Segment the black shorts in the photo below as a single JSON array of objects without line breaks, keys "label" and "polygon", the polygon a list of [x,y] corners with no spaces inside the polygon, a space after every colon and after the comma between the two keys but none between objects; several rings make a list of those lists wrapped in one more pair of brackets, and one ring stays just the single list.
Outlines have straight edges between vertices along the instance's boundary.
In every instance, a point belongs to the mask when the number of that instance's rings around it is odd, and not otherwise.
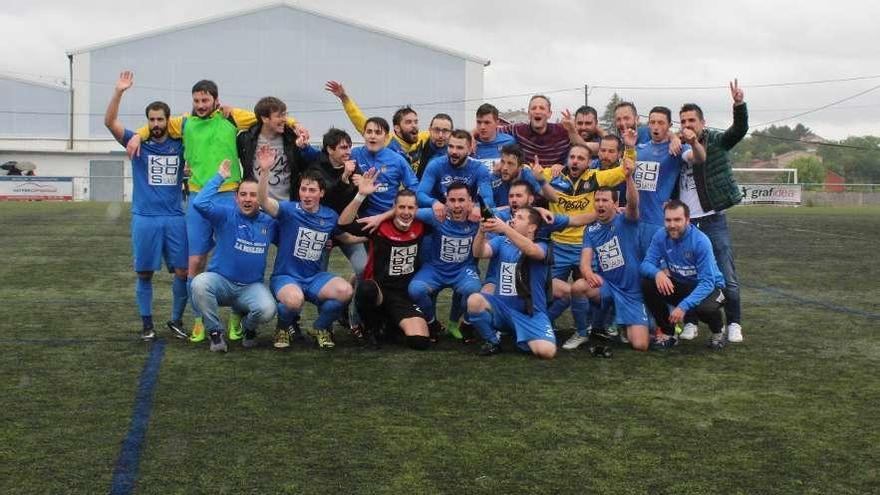
[{"label": "black shorts", "polygon": [[397,291],[383,291],[383,301],[378,310],[382,317],[388,325],[398,326],[403,319],[418,317],[424,318],[424,315],[418,308],[409,298],[407,292]]}]

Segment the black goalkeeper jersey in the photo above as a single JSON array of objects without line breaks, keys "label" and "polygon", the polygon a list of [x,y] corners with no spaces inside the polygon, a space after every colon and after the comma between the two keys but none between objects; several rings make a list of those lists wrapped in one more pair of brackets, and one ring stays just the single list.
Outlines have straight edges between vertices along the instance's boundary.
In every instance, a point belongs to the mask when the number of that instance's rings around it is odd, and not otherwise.
[{"label": "black goalkeeper jersey", "polygon": [[375,280],[381,289],[407,292],[409,283],[421,265],[418,253],[419,244],[425,231],[425,224],[415,219],[407,231],[401,231],[395,225],[393,219],[383,221],[373,234],[365,232],[357,222],[347,225],[340,225],[341,229],[354,235],[369,238],[367,249],[368,253],[368,260],[362,277],[367,280]]}]

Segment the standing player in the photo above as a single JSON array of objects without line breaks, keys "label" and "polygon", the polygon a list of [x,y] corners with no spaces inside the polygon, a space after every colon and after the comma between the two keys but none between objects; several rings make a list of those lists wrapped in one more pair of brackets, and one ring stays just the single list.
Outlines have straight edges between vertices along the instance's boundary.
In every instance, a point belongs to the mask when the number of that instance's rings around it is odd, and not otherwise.
[{"label": "standing player", "polygon": [[657,343],[659,347],[669,347],[675,344],[674,326],[684,322],[685,314],[691,311],[708,324],[712,335],[708,343],[711,348],[718,350],[724,348],[723,321],[721,307],[725,299],[722,289],[725,283],[714,258],[711,242],[705,234],[689,223],[689,208],[679,200],[671,200],[664,205],[665,231],[657,231],[640,266],[644,299],[663,335],[658,337]]},{"label": "standing player", "polygon": [[212,352],[226,352],[228,348],[222,332],[218,311],[219,305],[229,305],[236,313],[245,315],[240,324],[243,335],[242,346],[248,348],[256,346],[256,330],[259,325],[271,321],[276,311],[275,301],[263,283],[269,245],[277,239],[277,224],[273,219],[261,211],[257,198],[257,185],[251,180],[242,181],[236,192],[235,205],[231,206],[216,200],[218,188],[231,176],[230,161],[224,160],[215,176],[205,184],[204,188],[194,201],[194,209],[211,223],[216,234],[216,249],[205,272],[198,275],[192,282],[193,303],[203,316]]},{"label": "standing player", "polygon": [[[321,349],[331,349],[335,347],[330,330],[333,322],[337,319],[352,296],[352,286],[342,278],[328,272],[321,271],[321,259],[325,244],[333,235],[343,242],[360,241],[347,234],[338,235],[337,223],[338,215],[331,209],[319,203],[326,192],[320,173],[308,169],[302,175],[299,188],[299,201],[276,201],[268,196],[268,176],[275,159],[274,150],[264,146],[258,150],[257,155],[261,171],[258,190],[259,201],[264,211],[279,221],[279,245],[271,280],[272,292],[290,315],[281,316],[283,321],[294,321],[306,300],[319,307],[319,313],[309,334]],[[274,347],[287,348],[290,344],[290,334],[284,329],[276,331]]]},{"label": "standing player", "polygon": [[[143,325],[141,335],[142,340],[152,340],[155,336],[152,318],[152,277],[154,272],[160,269],[163,257],[167,267],[174,272],[172,287],[173,304],[171,318],[167,325],[178,339],[188,337],[181,322],[187,299],[186,281],[187,275],[186,244],[186,227],[182,205],[183,158],[181,141],[167,137],[167,126],[170,110],[167,104],[158,101],[147,105],[145,112],[149,123],[150,133],[149,139],[143,143],[143,153],[131,158],[133,185],[132,212],[132,241],[134,268],[138,275],[135,294]],[[105,125],[119,143],[125,146],[135,135],[118,120],[118,111],[123,93],[133,85],[133,72],[123,71],[120,76],[105,114]]]},{"label": "standing player", "polygon": [[573,120],[568,110],[563,112],[563,118],[561,122],[569,134],[570,141],[574,144],[581,144],[586,145],[594,156],[598,154],[600,142],[605,133],[599,126],[598,119],[598,115],[596,109],[590,106],[585,105],[577,108]]},{"label": "standing player", "polygon": [[418,208],[414,191],[406,189],[399,190],[395,199],[392,218],[381,223],[375,232],[369,233],[357,223],[353,223],[356,213],[364,199],[377,190],[374,179],[377,172],[374,168],[365,174],[359,184],[359,191],[347,208],[342,213],[339,219],[340,228],[354,235],[368,237],[369,256],[363,278],[356,288],[355,303],[358,311],[366,323],[365,334],[375,343],[390,338],[398,329],[403,332],[407,344],[411,349],[426,350],[430,344],[428,328],[423,314],[408,296],[408,286],[415,272],[420,268],[419,243],[425,231],[425,224],[414,218]]},{"label": "standing player", "polygon": [[515,139],[509,134],[498,131],[499,113],[497,107],[485,102],[476,109],[475,149],[473,154],[474,158],[484,163],[489,172],[493,171],[496,164],[502,157],[504,147],[515,144]]},{"label": "standing player", "polygon": [[[230,175],[220,187],[218,196],[214,199],[231,206],[233,202],[233,193],[241,179],[236,137],[239,131],[247,130],[257,123],[255,113],[233,107],[227,117],[220,108],[218,88],[214,81],[200,80],[192,88],[192,113],[170,118],[168,122],[169,137],[182,139],[184,147],[184,157],[191,173],[188,185],[192,195],[186,216],[188,253],[188,286],[195,276],[204,270],[208,254],[214,246],[214,232],[210,223],[192,209],[198,192],[216,173],[222,160],[229,160],[232,165]],[[130,157],[139,154],[140,140],[149,136],[149,127],[143,126],[129,141],[126,148]],[[205,340],[204,326],[200,315],[194,306],[195,319],[190,338],[191,343]],[[237,318],[230,318],[230,339],[239,339]],[[294,127],[296,120],[287,117],[287,124]]]},{"label": "standing player", "polygon": [[[497,285],[493,294],[477,293],[468,296],[467,305],[469,318],[486,342],[480,351],[480,355],[487,356],[498,354],[501,350],[498,331],[512,331],[516,337],[517,347],[542,359],[552,359],[557,351],[555,337],[547,313],[547,283],[549,279],[547,242],[535,240],[535,235],[542,223],[541,215],[532,207],[524,207],[517,210],[509,224],[497,218],[484,220],[474,242],[474,257],[497,259]],[[500,234],[487,241],[486,232]]]},{"label": "standing player", "polygon": [[[735,80],[729,84],[733,105],[733,124],[724,132],[706,129],[701,108],[694,103],[686,104],[681,108],[680,115],[683,136],[693,132],[706,151],[706,160],[704,164],[685,167],[682,171],[680,186],[680,199],[690,207],[694,225],[706,234],[711,241],[715,257],[726,283],[726,294],[725,310],[727,321],[728,341],[740,343],[743,339],[741,321],[741,307],[738,278],[736,273],[732,245],[724,211],[740,202],[742,194],[733,176],[730,163],[729,152],[748,133],[748,114],[743,92],[738,86],[739,81]],[[686,326],[683,336],[696,336],[696,325]]]},{"label": "standing player", "polygon": [[529,123],[517,123],[499,127],[499,131],[511,134],[522,149],[525,161],[529,163],[534,162],[536,157],[540,163],[552,164],[564,162],[571,144],[568,131],[560,124],[549,122],[552,112],[549,98],[543,95],[535,95],[530,98],[528,107]]},{"label": "standing player", "polygon": [[[615,324],[627,325],[627,337],[633,348],[640,351],[649,350],[649,323],[641,291],[638,250],[639,195],[633,177],[634,163],[627,161],[626,171],[627,205],[623,215],[617,213],[617,190],[612,187],[601,187],[595,192],[594,201],[598,221],[587,227],[584,234],[581,268],[584,277],[572,283],[572,313],[579,334],[587,332],[588,297],[599,305],[606,301],[613,301],[615,312]],[[593,271],[594,252],[598,260],[598,272]]]},{"label": "standing player", "polygon": [[437,113],[431,120],[429,126],[429,139],[423,144],[418,153],[420,166],[417,171],[417,177],[420,179],[427,165],[432,159],[446,155],[448,142],[454,127],[452,118],[448,114],[442,113]]},{"label": "standing player", "polygon": [[353,149],[351,153],[351,159],[355,161],[361,174],[371,169],[376,169],[378,174],[375,179],[377,190],[362,207],[361,212],[364,216],[374,216],[384,214],[391,210],[397,190],[402,187],[413,190],[418,186],[418,180],[412,169],[403,157],[386,146],[389,126],[386,120],[380,117],[372,117],[366,120],[363,133],[365,140],[364,146]]}]

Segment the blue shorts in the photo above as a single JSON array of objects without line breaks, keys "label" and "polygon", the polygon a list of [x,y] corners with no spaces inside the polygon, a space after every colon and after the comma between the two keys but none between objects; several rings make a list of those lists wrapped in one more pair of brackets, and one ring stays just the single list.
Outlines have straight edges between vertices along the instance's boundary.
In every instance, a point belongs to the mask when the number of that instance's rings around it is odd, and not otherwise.
[{"label": "blue shorts", "polygon": [[580,278],[580,272],[579,268],[580,264],[582,249],[582,245],[578,244],[569,244],[552,242],[553,256],[553,261],[552,274],[553,278],[566,281],[570,278],[575,279]]},{"label": "blue shorts", "polygon": [[329,272],[319,272],[311,277],[298,277],[287,275],[273,275],[270,280],[270,285],[272,293],[277,298],[280,290],[285,286],[291,284],[297,285],[303,292],[305,300],[317,305],[320,303],[318,296],[322,288],[331,280],[338,276]]},{"label": "blue shorts", "polygon": [[[188,246],[188,256],[204,255],[208,254],[213,248],[215,244],[214,239],[214,230],[210,222],[197,211],[193,205],[196,197],[198,193],[192,193],[188,201],[186,216],[186,231]],[[226,204],[235,207],[235,193],[231,191],[218,193],[214,197],[214,201],[219,204]]]},{"label": "blue shorts", "polygon": [[617,325],[642,325],[649,326],[649,322],[647,313],[641,292],[627,292],[621,291],[615,286],[606,280],[600,288],[600,297],[603,303],[609,302],[613,302],[615,311],[614,323]]},{"label": "blue shorts", "polygon": [[428,286],[435,293],[444,288],[452,287],[456,293],[466,297],[481,290],[481,286],[479,272],[475,267],[467,268],[460,271],[455,278],[450,279],[437,273],[432,265],[423,265],[412,279],[411,284],[415,282],[421,282]]},{"label": "blue shorts", "polygon": [[186,269],[188,265],[187,252],[187,240],[185,219],[182,215],[174,216],[169,215],[157,216],[148,216],[133,214],[131,222],[131,234],[134,272],[154,272],[160,270],[163,258],[167,269]]},{"label": "blue shorts", "polygon": [[555,335],[549,318],[545,312],[536,312],[531,316],[524,313],[524,302],[520,299],[517,304],[510,304],[507,299],[494,295],[482,294],[490,304],[493,317],[492,325],[495,330],[513,332],[516,338],[517,346],[522,350],[530,352],[528,342],[535,340],[543,340],[556,343]]},{"label": "blue shorts", "polygon": [[639,261],[643,260],[651,243],[653,237],[658,230],[664,229],[664,225],[657,225],[642,221],[640,221],[638,225],[638,234],[639,238],[638,251]]}]

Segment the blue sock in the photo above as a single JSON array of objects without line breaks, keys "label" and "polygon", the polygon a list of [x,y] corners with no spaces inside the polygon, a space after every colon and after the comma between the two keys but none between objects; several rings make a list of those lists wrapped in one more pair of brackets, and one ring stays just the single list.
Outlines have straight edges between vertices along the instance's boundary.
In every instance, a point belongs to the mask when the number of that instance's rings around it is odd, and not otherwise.
[{"label": "blue sock", "polygon": [[173,300],[172,307],[172,313],[171,317],[172,321],[178,321],[182,320],[183,313],[185,309],[188,298],[187,284],[187,280],[176,277],[173,277],[172,290],[172,296]]},{"label": "blue sock", "polygon": [[346,304],[335,299],[327,299],[319,305],[319,314],[314,323],[314,328],[318,329],[327,330],[331,328],[334,321],[339,318],[345,305]]},{"label": "blue sock", "polygon": [[188,276],[186,282],[187,297],[188,297],[192,309],[192,313],[194,318],[200,318],[201,314],[200,313],[195,306],[192,296],[192,287],[193,276]]},{"label": "blue sock", "polygon": [[492,327],[492,315],[487,311],[482,311],[478,313],[468,312],[468,318],[470,322],[478,331],[483,339],[488,342],[497,345],[501,342],[499,342],[498,336]]},{"label": "blue sock", "polygon": [[136,284],[136,300],[138,307],[140,316],[151,316],[152,312],[151,308],[152,302],[152,281],[146,279],[138,278]]},{"label": "blue sock", "polygon": [[143,327],[146,329],[150,329],[153,328],[152,316],[146,315],[148,316],[142,316]]},{"label": "blue sock", "polygon": [[553,300],[548,308],[547,314],[551,322],[555,321],[563,312],[569,305],[569,299],[555,298]]},{"label": "blue sock", "polygon": [[277,321],[278,319],[277,327],[285,329],[289,328],[295,322],[299,322],[299,312],[288,309],[284,304],[278,302],[277,307]]},{"label": "blue sock", "polygon": [[587,336],[587,328],[588,314],[590,306],[590,302],[586,297],[580,296],[573,296],[571,300],[571,311],[577,334],[581,336]]}]

